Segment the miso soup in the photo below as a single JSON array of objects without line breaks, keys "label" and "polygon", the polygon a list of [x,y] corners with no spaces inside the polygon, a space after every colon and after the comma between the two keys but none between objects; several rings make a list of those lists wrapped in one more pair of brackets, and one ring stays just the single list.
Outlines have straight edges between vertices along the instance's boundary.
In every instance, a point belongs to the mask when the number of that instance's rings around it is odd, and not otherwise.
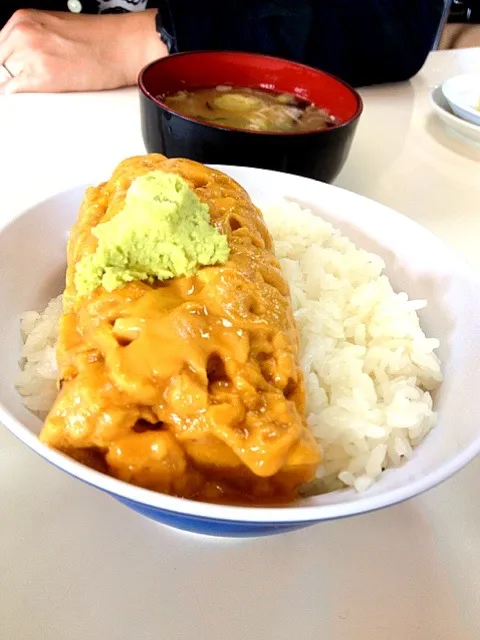
[{"label": "miso soup", "polygon": [[323,130],[338,124],[335,118],[325,110],[307,101],[287,93],[280,93],[261,89],[227,86],[218,86],[213,88],[201,88],[181,91],[159,97],[166,105],[182,114],[205,122],[227,127],[253,131],[278,132]]}]

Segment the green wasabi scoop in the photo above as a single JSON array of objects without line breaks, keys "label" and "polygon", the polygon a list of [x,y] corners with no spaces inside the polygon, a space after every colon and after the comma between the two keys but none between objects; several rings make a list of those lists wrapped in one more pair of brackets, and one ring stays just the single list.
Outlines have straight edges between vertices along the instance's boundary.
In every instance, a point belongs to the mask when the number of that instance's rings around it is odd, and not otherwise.
[{"label": "green wasabi scoop", "polygon": [[82,258],[76,267],[75,284],[79,295],[86,295],[102,285],[107,291],[111,291],[132,280],[163,280],[180,276],[191,276],[202,266],[224,263],[228,260],[230,251],[227,238],[211,225],[208,206],[200,201],[184,179],[177,175],[158,171],[153,171],[134,180],[127,192],[123,210],[107,222],[98,225],[91,231],[98,240],[97,251]]}]

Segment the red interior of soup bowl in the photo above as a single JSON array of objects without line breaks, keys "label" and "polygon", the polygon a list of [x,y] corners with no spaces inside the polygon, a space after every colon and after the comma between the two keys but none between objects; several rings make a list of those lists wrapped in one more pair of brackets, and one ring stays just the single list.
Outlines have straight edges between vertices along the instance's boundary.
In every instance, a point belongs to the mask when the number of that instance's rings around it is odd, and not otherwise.
[{"label": "red interior of soup bowl", "polygon": [[142,92],[168,111],[174,111],[162,102],[162,96],[186,89],[205,88],[226,84],[241,87],[257,88],[293,94],[325,109],[337,119],[339,125],[343,125],[358,117],[362,110],[362,102],[359,94],[345,82],[327,73],[304,65],[273,57],[248,53],[207,51],[176,54],[156,61],[144,68],[139,77],[139,85]]}]

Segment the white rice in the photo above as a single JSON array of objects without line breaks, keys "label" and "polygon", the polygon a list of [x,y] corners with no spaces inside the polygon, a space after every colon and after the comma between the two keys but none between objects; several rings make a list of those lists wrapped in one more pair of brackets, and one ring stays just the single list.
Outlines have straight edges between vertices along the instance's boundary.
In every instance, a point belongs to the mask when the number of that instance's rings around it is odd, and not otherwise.
[{"label": "white rice", "polygon": [[23,397],[26,407],[44,419],[54,401],[57,394],[57,386],[56,382],[58,370],[56,360],[56,345],[58,338],[58,331],[59,319],[62,312],[62,295],[50,301],[43,312],[29,311],[22,315],[20,327],[24,343],[21,352],[21,366],[22,370],[17,379],[15,385]]},{"label": "white rice", "polygon": [[[426,337],[420,326],[416,311],[426,305],[426,301],[409,301],[407,294],[394,292],[387,276],[383,274],[384,264],[381,258],[358,248],[331,225],[291,202],[283,202],[263,207],[264,216],[275,241],[276,252],[291,288],[293,308],[301,339],[301,364],[306,378],[308,423],[324,451],[324,460],[318,471],[318,480],[309,488],[309,492],[333,490],[348,486],[360,491],[368,489],[384,469],[399,465],[411,456],[413,448],[421,442],[436,423],[430,393],[442,380],[440,363],[434,351],[439,345],[438,340]],[[22,316],[21,328],[24,344],[21,352],[23,369],[16,384],[28,408],[43,417],[52,404],[56,394],[56,375],[55,346],[58,336],[58,319],[62,310],[60,296],[51,301],[43,313],[29,312]]]}]

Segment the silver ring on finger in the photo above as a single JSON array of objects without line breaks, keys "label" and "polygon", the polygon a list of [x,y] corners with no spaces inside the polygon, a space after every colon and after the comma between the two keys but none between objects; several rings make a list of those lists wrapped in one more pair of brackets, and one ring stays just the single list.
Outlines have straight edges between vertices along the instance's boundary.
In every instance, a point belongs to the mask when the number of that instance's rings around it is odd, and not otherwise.
[{"label": "silver ring on finger", "polygon": [[1,65],[2,67],[8,75],[13,79],[14,77],[13,75],[7,66],[5,62],[1,63]]}]

